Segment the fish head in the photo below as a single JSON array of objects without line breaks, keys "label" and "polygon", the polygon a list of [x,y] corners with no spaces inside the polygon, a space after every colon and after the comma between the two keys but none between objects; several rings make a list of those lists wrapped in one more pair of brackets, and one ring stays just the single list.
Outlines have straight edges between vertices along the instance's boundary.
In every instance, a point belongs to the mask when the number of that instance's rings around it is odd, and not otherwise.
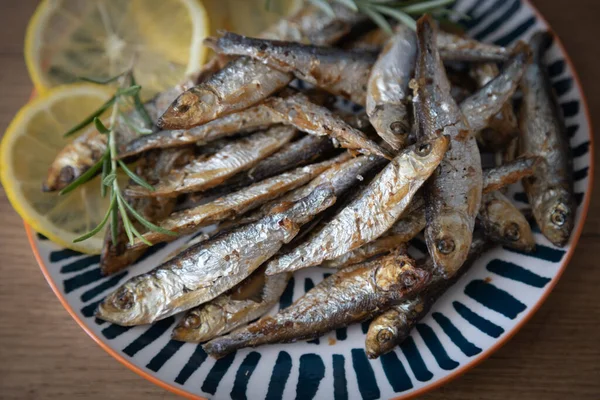
[{"label": "fish head", "polygon": [[211,90],[194,87],[180,94],[158,120],[156,125],[161,129],[165,130],[182,129],[187,129],[204,123],[216,118],[219,106],[219,100],[217,95]]},{"label": "fish head", "polygon": [[538,204],[534,209],[536,219],[544,236],[550,240],[554,245],[562,247],[568,242],[572,230],[574,226],[575,208],[572,197],[568,191],[561,188],[547,190],[541,198]]},{"label": "fish head", "polygon": [[510,204],[510,201],[497,192],[484,196],[486,199],[491,197],[491,201],[486,201],[485,208],[485,212],[489,215],[489,219],[494,221],[493,226],[486,226],[486,230],[491,229],[494,235],[500,238],[502,243],[512,248],[527,252],[533,251],[535,247],[535,240],[530,226],[524,215],[515,207]]},{"label": "fish head", "polygon": [[452,276],[464,263],[468,255],[472,239],[473,228],[466,217],[459,213],[449,211],[437,215],[435,220],[426,227],[425,234],[428,250],[437,269],[448,278]]},{"label": "fish head", "polygon": [[375,108],[370,118],[370,120],[377,132],[394,150],[398,150],[406,146],[411,128],[406,106],[402,105],[386,104]]},{"label": "fish head", "polygon": [[157,309],[163,302],[163,290],[158,280],[154,279],[150,276],[145,274],[131,279],[107,297],[98,307],[96,313],[96,317],[119,325],[128,326],[144,324],[153,322],[160,313]]},{"label": "fish head", "polygon": [[410,159],[414,169],[416,171],[420,174],[427,173],[431,173],[439,164],[443,158],[448,148],[450,141],[449,136],[441,136],[426,140],[421,141],[409,147],[406,151],[412,153]]},{"label": "fish head", "polygon": [[401,314],[397,313],[394,309],[391,309],[373,320],[370,325],[365,340],[365,350],[368,358],[373,359],[390,351],[397,346],[399,337],[401,333],[399,327],[405,320]]},{"label": "fish head", "polygon": [[211,339],[218,335],[220,328],[224,327],[227,320],[224,309],[216,304],[208,303],[196,309],[189,311],[173,330],[172,337],[175,340],[189,342],[203,342]]},{"label": "fish head", "polygon": [[387,291],[392,291],[401,296],[405,295],[421,288],[429,277],[429,273],[422,269],[416,268],[416,264],[414,260],[407,255],[396,252],[384,258],[374,273],[374,280],[375,284],[380,290]]}]

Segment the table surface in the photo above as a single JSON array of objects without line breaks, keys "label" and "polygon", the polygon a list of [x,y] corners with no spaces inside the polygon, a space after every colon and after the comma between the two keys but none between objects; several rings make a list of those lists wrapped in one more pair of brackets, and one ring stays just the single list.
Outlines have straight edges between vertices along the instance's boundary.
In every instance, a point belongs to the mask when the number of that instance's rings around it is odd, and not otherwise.
[{"label": "table surface", "polygon": [[[138,398],[153,399],[172,398],[176,396],[146,381],[120,364],[93,342],[66,312],[45,282],[29,247],[21,220],[9,205],[4,190],[0,188],[0,214],[3,220],[0,233],[0,397],[8,399],[61,399],[66,398],[107,399]],[[600,268],[595,267],[595,248],[600,246],[600,208],[592,206],[576,252],[569,266],[552,294],[535,315],[515,337],[483,363],[447,385],[422,397],[428,399],[526,399],[599,398],[600,391],[600,308],[597,295],[600,291]],[[572,0],[567,3],[561,0],[536,0],[536,4],[563,40],[581,77],[588,100],[592,117],[600,128],[600,81],[597,77],[600,55],[598,48],[600,2],[596,0]],[[4,130],[18,109],[27,101],[32,88],[23,59],[23,40],[26,25],[38,1],[26,0],[2,0],[0,24],[0,132]],[[593,197],[597,199],[600,186],[596,181]],[[600,157],[596,157],[596,172],[599,166]]]}]

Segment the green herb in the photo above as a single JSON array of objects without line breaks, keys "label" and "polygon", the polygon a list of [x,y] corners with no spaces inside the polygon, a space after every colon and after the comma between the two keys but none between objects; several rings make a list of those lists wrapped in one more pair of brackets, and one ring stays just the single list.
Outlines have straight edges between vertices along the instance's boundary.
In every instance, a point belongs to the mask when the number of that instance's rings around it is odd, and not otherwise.
[{"label": "green herb", "polygon": [[[74,243],[86,240],[97,234],[110,220],[112,240],[114,244],[118,239],[119,219],[130,243],[133,244],[136,237],[146,244],[151,245],[135,227],[131,220],[130,215],[143,226],[150,230],[165,234],[177,235],[172,232],[153,224],[147,220],[130,205],[122,194],[117,177],[117,173],[119,168],[134,182],[150,190],[155,190],[152,186],[134,172],[122,161],[118,159],[115,131],[122,120],[131,128],[140,133],[152,133],[147,127],[137,125],[120,109],[124,106],[132,105],[147,125],[152,127],[152,123],[143,105],[139,95],[142,86],[137,85],[131,71],[102,81],[86,79],[95,83],[110,83],[118,80],[120,84],[114,96],[93,113],[67,132],[66,137],[93,123],[97,131],[108,136],[107,149],[98,162],[60,192],[61,195],[69,193],[90,180],[101,170],[101,193],[103,197],[110,191],[110,202],[109,207],[100,223],[90,231],[75,239]],[[108,127],[104,124],[100,118],[102,114],[112,107]]]},{"label": "green herb", "polygon": [[416,22],[413,16],[418,16],[424,13],[431,12],[436,12],[447,9],[443,8],[456,0],[419,0],[415,1],[379,0],[307,0],[311,3],[320,8],[330,15],[334,15],[334,11],[330,4],[331,1],[338,3],[354,11],[363,13],[373,20],[381,29],[388,33],[392,34],[392,28],[386,17],[391,18],[415,30],[416,28]]}]

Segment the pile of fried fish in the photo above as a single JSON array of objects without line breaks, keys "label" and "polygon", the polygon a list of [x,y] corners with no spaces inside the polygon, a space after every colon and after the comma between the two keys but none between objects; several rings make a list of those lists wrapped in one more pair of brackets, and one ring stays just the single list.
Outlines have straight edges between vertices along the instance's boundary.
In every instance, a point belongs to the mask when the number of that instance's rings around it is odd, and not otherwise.
[{"label": "pile of fried fish", "polygon": [[[135,163],[137,173],[155,187],[154,192],[131,182],[125,192],[130,204],[149,221],[180,235],[196,234],[189,243],[152,271],[132,278],[101,302],[96,316],[123,326],[148,324],[181,312],[187,312],[173,332],[175,340],[201,342],[208,353],[218,358],[243,347],[310,339],[349,324],[372,319],[366,338],[367,356],[374,358],[393,349],[429,311],[433,303],[489,248],[498,244],[527,252],[536,246],[528,220],[535,219],[543,234],[558,247],[567,244],[573,226],[575,210],[570,154],[563,124],[542,60],[552,38],[545,32],[536,33],[528,44],[520,43],[510,48],[488,45],[441,29],[427,14],[418,21],[416,32],[398,24],[391,36],[374,28],[364,16],[334,5],[335,17],[310,6],[283,20],[255,39],[225,32],[205,42],[216,54],[198,75],[145,104],[154,121],[153,134],[141,136],[124,125],[117,135],[120,158]],[[81,175],[103,155],[107,137],[92,130],[80,136],[56,157],[44,186],[46,190],[58,190]],[[142,240],[129,243],[121,225],[116,244],[108,233],[101,259],[102,272],[110,275],[136,262],[149,248]],[[294,271],[315,266],[339,269],[292,304],[273,315],[265,315],[277,303]],[[504,188],[519,180],[524,185],[532,210],[521,210],[511,203]],[[423,232],[429,255],[416,261],[407,255],[407,243]],[[148,230],[142,236],[153,244],[171,241],[176,237]],[[355,112],[342,111],[339,98],[353,105]],[[492,160],[490,168],[482,169],[482,156]],[[209,234],[201,228],[216,225]]]}]

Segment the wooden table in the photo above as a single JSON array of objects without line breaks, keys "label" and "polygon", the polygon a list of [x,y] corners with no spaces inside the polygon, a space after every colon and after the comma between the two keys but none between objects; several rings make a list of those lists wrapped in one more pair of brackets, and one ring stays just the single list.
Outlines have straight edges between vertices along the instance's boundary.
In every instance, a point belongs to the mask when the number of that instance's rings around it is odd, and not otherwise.
[{"label": "wooden table", "polygon": [[[29,248],[21,220],[9,205],[4,191],[0,188],[0,214],[3,218],[0,239],[0,399],[66,399],[77,398],[104,399],[143,398],[147,399],[176,398],[172,394],[146,381],[120,364],[96,345],[77,325],[62,307],[44,280]],[[511,341],[487,360],[458,379],[423,397],[429,399],[527,399],[600,398],[600,269],[596,264],[600,243],[600,208],[592,206],[576,253],[554,292],[531,320]],[[600,80],[597,72],[600,67],[600,54],[598,40],[600,33],[600,2],[596,0],[536,0],[536,4],[562,38],[581,77],[596,126],[600,129]],[[19,107],[27,101],[32,89],[22,55],[25,27],[38,1],[32,0],[2,0],[2,12],[0,16],[0,131],[4,130]],[[596,183],[593,198],[598,199],[600,184]],[[596,171],[600,171],[600,157],[596,157]],[[596,143],[600,143],[600,130],[597,130]]]}]

